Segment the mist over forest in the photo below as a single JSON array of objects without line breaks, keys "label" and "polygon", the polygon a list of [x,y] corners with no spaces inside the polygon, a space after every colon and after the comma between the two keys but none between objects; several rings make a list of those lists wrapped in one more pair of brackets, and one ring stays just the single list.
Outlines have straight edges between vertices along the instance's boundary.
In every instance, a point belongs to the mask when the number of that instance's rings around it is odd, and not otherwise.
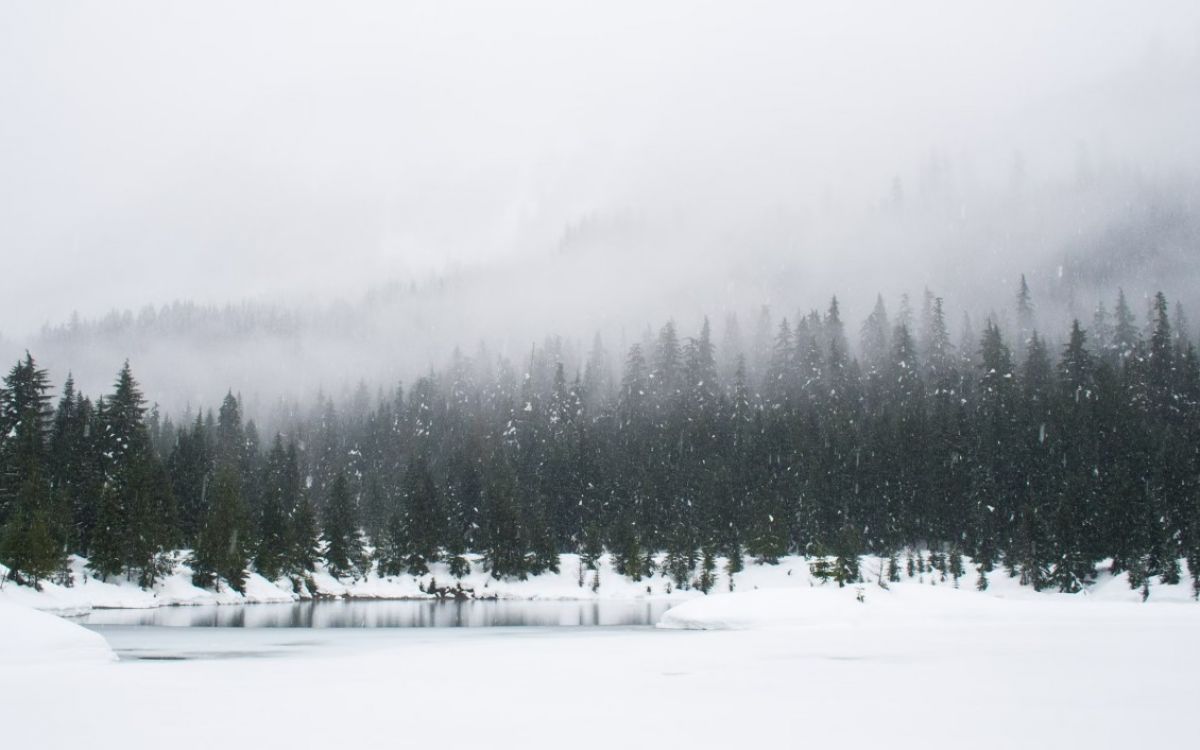
[{"label": "mist over forest", "polygon": [[[217,14],[123,2],[61,20],[30,8],[8,8],[0,28],[0,98],[28,115],[0,124],[0,238],[8,267],[0,283],[0,356],[15,361],[27,348],[60,384],[69,371],[84,392],[102,393],[128,358],[151,399],[169,413],[214,407],[229,389],[242,395],[247,413],[265,418],[284,401],[308,401],[319,391],[342,402],[363,383],[376,393],[446,366],[455,350],[528,367],[532,352],[549,347],[574,374],[598,333],[617,360],[669,320],[694,333],[707,315],[719,335],[733,315],[746,342],[765,306],[776,324],[839,300],[852,331],[867,317],[880,293],[891,311],[929,291],[944,298],[956,334],[966,313],[978,331],[989,318],[1011,335],[1014,296],[1023,273],[1032,289],[1040,329],[1052,338],[1124,289],[1142,321],[1157,290],[1192,311],[1200,300],[1195,260],[1200,242],[1200,14],[1187,2],[1134,10],[1120,4],[1070,3],[999,10],[977,2],[825,9],[769,3],[744,14],[710,3],[663,3],[651,8],[471,4],[421,10],[364,4],[373,12],[328,18],[316,4],[294,3],[284,12],[239,6],[239,29],[217,28]],[[54,59],[95,59],[97,66],[55,66]],[[269,48],[255,32],[276,30]]]},{"label": "mist over forest", "polygon": [[[580,372],[597,333],[618,362],[632,344],[642,342],[669,319],[693,335],[707,316],[719,335],[725,359],[751,354],[753,331],[766,311],[773,329],[784,317],[793,322],[837,296],[852,331],[864,321],[880,294],[891,312],[918,305],[926,291],[944,297],[957,339],[967,317],[976,332],[993,319],[1010,339],[1015,335],[1014,305],[1021,276],[1026,276],[1036,304],[1039,331],[1053,343],[1075,317],[1089,327],[1099,303],[1110,305],[1122,289],[1142,322],[1148,326],[1150,299],[1160,289],[1187,311],[1200,309],[1195,258],[1200,241],[1197,182],[1189,177],[1145,181],[1106,171],[1056,183],[982,191],[970,201],[941,196],[933,186],[862,209],[855,229],[809,231],[822,223],[781,214],[765,217],[758,229],[716,240],[694,237],[695,259],[657,250],[677,235],[644,216],[594,217],[572,224],[545,255],[492,262],[406,280],[383,281],[350,298],[306,304],[245,300],[216,306],[186,301],[116,310],[92,319],[75,314],[24,338],[4,340],[6,356],[13,360],[29,347],[61,382],[69,370],[85,391],[104,392],[124,359],[134,364],[152,399],[168,412],[211,407],[230,389],[242,395],[250,413],[266,419],[285,402],[308,401],[320,391],[343,403],[362,383],[382,392],[448,364],[454,352],[486,360],[504,359],[527,370],[534,352],[549,349],[571,374]],[[840,251],[805,254],[808,244]]]}]

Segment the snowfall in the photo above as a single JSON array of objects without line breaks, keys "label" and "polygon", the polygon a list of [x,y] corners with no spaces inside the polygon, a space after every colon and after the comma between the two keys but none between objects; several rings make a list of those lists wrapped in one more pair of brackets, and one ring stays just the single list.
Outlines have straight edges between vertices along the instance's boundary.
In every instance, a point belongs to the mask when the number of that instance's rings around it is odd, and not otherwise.
[{"label": "snowfall", "polygon": [[[671,590],[663,578],[630,582],[602,564],[596,591],[589,572],[580,587],[577,557],[564,556],[561,571],[519,582],[497,582],[475,572],[462,583],[478,593],[514,599],[648,599],[673,604],[653,627],[346,628],[85,628],[53,613],[76,614],[98,607],[293,601],[282,585],[253,578],[245,595],[196,591],[182,571],[147,593],[126,582],[83,581],[82,566],[73,587],[46,585],[41,593],[9,582],[0,591],[0,746],[7,748],[192,748],[231,747],[331,748],[352,745],[443,748],[840,747],[1129,748],[1194,745],[1192,714],[1200,697],[1200,608],[1188,585],[1154,586],[1145,604],[1123,577],[1104,574],[1083,594],[1035,593],[997,570],[986,592],[977,592],[971,573],[957,585],[933,573],[879,586],[879,560],[865,559],[863,584],[841,588],[812,581],[804,558],[786,558],[777,566],[750,565],[731,582],[722,574],[712,594]],[[422,582],[405,577],[353,582],[318,579],[318,589],[330,595],[381,598],[422,596]],[[184,658],[128,659],[130,646],[169,630]]]}]

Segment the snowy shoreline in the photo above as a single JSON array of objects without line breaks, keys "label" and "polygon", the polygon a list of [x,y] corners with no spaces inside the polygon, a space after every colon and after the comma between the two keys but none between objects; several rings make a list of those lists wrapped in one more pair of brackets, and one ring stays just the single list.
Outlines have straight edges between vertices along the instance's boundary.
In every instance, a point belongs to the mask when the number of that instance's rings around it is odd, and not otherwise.
[{"label": "snowy shoreline", "polygon": [[[218,591],[192,585],[190,568],[183,562],[149,591],[120,576],[103,581],[91,575],[83,558],[71,558],[72,585],[66,586],[43,580],[41,591],[7,580],[0,584],[0,603],[5,601],[64,616],[82,615],[92,610],[222,605],[226,606],[346,600],[417,601],[459,600],[478,601],[574,601],[671,599],[682,601],[701,594],[693,590],[677,590],[666,578],[656,577],[635,582],[615,572],[605,555],[596,571],[586,570],[581,586],[578,555],[562,555],[558,573],[547,572],[524,580],[499,580],[485,572],[479,559],[472,559],[472,573],[453,579],[446,564],[434,563],[429,574],[417,577],[404,575],[382,578],[374,576],[349,580],[335,578],[321,566],[309,576],[310,587],[302,585],[297,593],[289,579],[270,581],[256,573],[248,573],[244,593],[235,592],[222,582]],[[0,565],[0,579],[8,571]],[[441,588],[444,594],[430,593]]]},{"label": "snowy shoreline", "polygon": [[[693,588],[682,590],[662,574],[634,581],[616,572],[606,554],[601,558],[597,570],[581,570],[578,555],[563,554],[558,573],[545,573],[522,580],[497,580],[485,571],[478,558],[472,558],[472,571],[458,580],[452,577],[446,564],[436,563],[425,576],[371,577],[347,580],[336,579],[319,566],[310,578],[312,589],[294,593],[290,580],[269,581],[256,573],[248,574],[244,593],[235,592],[223,584],[217,591],[195,587],[186,563],[148,591],[121,577],[104,582],[91,576],[84,559],[71,558],[73,586],[43,582],[41,591],[6,580],[0,587],[0,600],[66,616],[81,615],[95,609],[146,609],[181,606],[275,604],[328,600],[453,601],[454,586],[461,586],[460,600],[556,601],[623,601],[666,600],[682,602],[706,595]],[[973,572],[956,583],[933,571],[888,584],[890,588],[935,587],[960,590],[983,598],[1141,602],[1141,593],[1130,588],[1125,574],[1114,576],[1100,569],[1095,582],[1077,595],[1047,591],[1037,592],[998,570],[990,574],[988,591],[975,592]],[[823,587],[811,575],[808,558],[791,555],[772,565],[748,564],[734,576],[732,591]],[[1153,584],[1149,602],[1194,602],[1190,582],[1186,578],[1178,585]],[[862,559],[863,591],[879,590],[878,571],[884,562],[868,555]],[[729,577],[721,560],[709,597],[731,591]],[[449,596],[430,593],[436,588],[450,587]],[[8,572],[0,566],[0,576]]]}]

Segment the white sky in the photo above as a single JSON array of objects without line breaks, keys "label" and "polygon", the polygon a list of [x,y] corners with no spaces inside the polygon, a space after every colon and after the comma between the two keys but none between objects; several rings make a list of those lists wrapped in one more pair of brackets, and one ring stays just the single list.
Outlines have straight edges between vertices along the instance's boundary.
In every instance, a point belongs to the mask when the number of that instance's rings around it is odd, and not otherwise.
[{"label": "white sky", "polygon": [[635,212],[667,217],[691,231],[736,225],[775,207],[791,210],[830,199],[870,202],[884,196],[894,176],[914,174],[932,151],[950,155],[978,174],[1004,170],[1019,150],[1034,173],[1069,169],[1081,147],[1146,168],[1168,168],[1196,157],[1196,100],[1181,101],[1178,112],[1155,112],[1149,128],[1107,85],[1126,70],[1152,81],[1162,58],[1196,67],[1200,58],[1200,4],[1193,2],[1074,2],[1048,3],[547,2],[21,2],[2,0],[0,15],[0,333],[16,337],[46,322],[186,298],[209,302],[354,294],[384,279],[550,251],[567,227],[593,216]]}]

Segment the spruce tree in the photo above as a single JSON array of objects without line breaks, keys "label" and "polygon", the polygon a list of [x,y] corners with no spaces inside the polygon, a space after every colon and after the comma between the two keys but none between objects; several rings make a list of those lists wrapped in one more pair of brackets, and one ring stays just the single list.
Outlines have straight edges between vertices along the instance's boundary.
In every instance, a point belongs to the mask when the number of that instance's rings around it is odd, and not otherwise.
[{"label": "spruce tree", "polygon": [[405,556],[407,569],[414,576],[423,575],[428,572],[428,564],[439,559],[444,522],[437,489],[428,465],[423,457],[413,455],[410,459],[405,479],[405,494],[404,537],[407,551]]},{"label": "spruce tree", "polygon": [[0,517],[4,520],[0,533],[0,561],[9,568],[9,576],[19,583],[28,583],[39,588],[39,581],[61,570],[65,564],[66,530],[70,520],[62,513],[62,506],[53,502],[47,451],[51,415],[48,377],[27,352],[24,360],[18,362],[4,379],[0,395]]},{"label": "spruce tree", "polygon": [[294,465],[295,455],[284,448],[282,435],[277,433],[267,460],[264,479],[260,484],[261,498],[258,504],[256,523],[257,527],[254,563],[255,569],[270,581],[280,577],[286,569],[289,549],[288,528],[288,518],[296,503],[298,491],[297,472]]},{"label": "spruce tree", "polygon": [[188,428],[180,430],[167,461],[178,506],[180,535],[185,545],[193,545],[208,514],[208,492],[213,470],[213,451],[202,417],[198,414],[193,424]]},{"label": "spruce tree", "polygon": [[528,574],[525,538],[517,505],[515,482],[512,471],[503,457],[495,457],[490,468],[485,494],[484,565],[494,578],[500,579],[514,577],[524,580]]},{"label": "spruce tree", "polygon": [[214,478],[212,503],[191,559],[194,585],[219,589],[219,582],[222,578],[232,590],[244,593],[247,567],[250,559],[247,543],[248,518],[236,469],[227,463],[219,467]]},{"label": "spruce tree", "polygon": [[91,435],[95,427],[91,402],[76,391],[73,378],[69,375],[64,386],[54,417],[49,439],[47,455],[55,515],[64,525],[62,532],[68,551],[87,557],[98,510],[98,499],[100,492],[100,480],[98,456]]},{"label": "spruce tree", "polygon": [[1024,273],[1022,274],[1016,299],[1017,324],[1018,328],[1016,340],[1016,351],[1018,359],[1023,359],[1026,355],[1026,348],[1029,344],[1035,328],[1034,311],[1031,292]]},{"label": "spruce tree", "polygon": [[703,550],[701,559],[700,574],[695,585],[702,593],[707,594],[712,590],[716,580],[716,568],[715,553],[711,547],[707,547]]},{"label": "spruce tree", "polygon": [[339,472],[333,480],[325,513],[323,532],[324,547],[323,556],[329,573],[337,578],[358,574],[367,564],[364,544],[349,486],[344,475]]},{"label": "spruce tree", "polygon": [[[389,518],[375,546],[374,557],[379,575],[386,577],[398,576],[409,570],[409,547],[406,534],[404,519],[400,512],[396,510]],[[420,573],[428,572],[427,569]]]},{"label": "spruce tree", "polygon": [[321,533],[316,513],[307,495],[302,495],[296,508],[291,517],[288,529],[288,550],[287,569],[290,575],[298,577],[305,577],[315,571],[316,564],[320,558],[320,543]]},{"label": "spruce tree", "polygon": [[837,537],[835,547],[835,555],[831,577],[842,587],[849,583],[855,583],[862,581],[859,554],[861,547],[861,536],[858,531],[847,524],[842,528]]},{"label": "spruce tree", "polygon": [[1115,320],[1112,343],[1114,354],[1118,362],[1125,361],[1129,359],[1139,347],[1140,339],[1135,317],[1129,307],[1123,290],[1119,290],[1115,311]]},{"label": "spruce tree", "polygon": [[175,503],[168,476],[155,455],[145,420],[145,400],[127,361],[118,375],[113,392],[97,411],[100,434],[101,507],[93,541],[94,551],[88,565],[103,578],[123,570],[129,578],[136,577],[142,587],[149,587],[172,570],[174,564],[167,551],[177,542]]}]

